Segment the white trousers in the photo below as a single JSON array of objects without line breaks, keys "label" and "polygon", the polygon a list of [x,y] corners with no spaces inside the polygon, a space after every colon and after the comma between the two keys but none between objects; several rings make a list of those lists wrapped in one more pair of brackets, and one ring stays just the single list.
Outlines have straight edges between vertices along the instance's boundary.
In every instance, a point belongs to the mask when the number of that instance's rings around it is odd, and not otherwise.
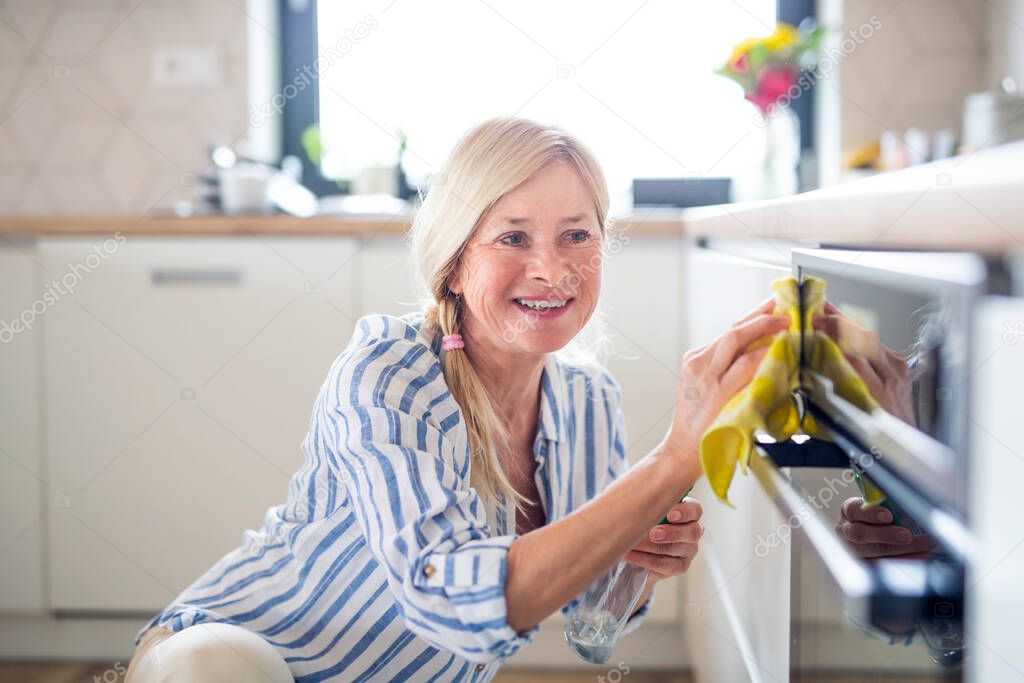
[{"label": "white trousers", "polygon": [[201,623],[176,632],[155,628],[146,633],[137,648],[126,675],[125,683],[293,683],[293,678],[285,661],[267,641],[257,634],[239,626],[221,623]]}]

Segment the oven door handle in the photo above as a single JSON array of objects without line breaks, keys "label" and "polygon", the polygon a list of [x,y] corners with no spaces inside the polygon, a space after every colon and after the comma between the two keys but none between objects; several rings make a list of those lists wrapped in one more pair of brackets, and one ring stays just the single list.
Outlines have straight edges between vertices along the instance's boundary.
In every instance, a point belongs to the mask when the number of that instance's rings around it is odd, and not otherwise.
[{"label": "oven door handle", "polygon": [[869,562],[855,555],[831,527],[800,485],[782,472],[762,445],[757,445],[750,460],[750,467],[765,492],[781,512],[790,528],[801,531],[841,594],[844,608],[850,617],[863,623],[884,627],[887,623],[932,616],[940,604],[952,604],[957,611],[962,608],[963,567],[951,567],[942,563],[883,558]]},{"label": "oven door handle", "polygon": [[[914,428],[882,409],[876,410],[870,415],[856,408],[837,393],[832,380],[819,373],[803,369],[801,377],[804,386],[799,392],[806,408],[834,437],[838,431],[843,441],[860,444],[849,456],[859,466],[866,469],[882,454],[891,468],[905,478],[915,480],[918,487],[931,500],[953,508],[958,503],[957,492],[956,454],[949,447]],[[927,477],[919,476],[922,471],[928,471]]]}]

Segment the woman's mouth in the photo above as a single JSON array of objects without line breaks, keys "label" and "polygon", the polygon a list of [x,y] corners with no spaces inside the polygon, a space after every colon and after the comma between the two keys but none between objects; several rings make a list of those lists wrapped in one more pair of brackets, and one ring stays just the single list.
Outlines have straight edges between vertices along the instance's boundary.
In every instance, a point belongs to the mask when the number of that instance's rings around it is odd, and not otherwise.
[{"label": "woman's mouth", "polygon": [[512,299],[517,308],[532,318],[539,319],[549,319],[557,317],[564,313],[575,299],[574,298],[560,299],[549,298],[543,299],[520,299]]}]

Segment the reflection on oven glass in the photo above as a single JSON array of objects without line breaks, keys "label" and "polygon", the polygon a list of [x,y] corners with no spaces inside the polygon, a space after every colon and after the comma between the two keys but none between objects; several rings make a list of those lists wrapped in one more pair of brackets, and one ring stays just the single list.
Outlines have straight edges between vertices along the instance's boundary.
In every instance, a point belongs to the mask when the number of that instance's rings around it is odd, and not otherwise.
[{"label": "reflection on oven glass", "polygon": [[[855,555],[867,560],[875,560],[888,557],[905,559],[930,560],[937,546],[935,540],[921,529],[914,519],[898,508],[895,504],[888,500],[875,507],[865,507],[864,497],[857,496],[847,499],[841,507],[840,518],[835,528],[840,537]],[[853,473],[856,479],[861,482],[861,474]]]},{"label": "reflection on oven glass", "polygon": [[833,276],[829,281],[827,297],[823,312],[812,321],[815,330],[832,338],[882,408],[904,422],[958,451],[966,447],[962,416],[966,408],[964,393],[957,390],[966,379],[966,353],[964,340],[950,332],[950,309],[940,300],[927,295],[879,288],[865,281],[849,282]]},{"label": "reflection on oven glass", "polygon": [[[950,433],[949,425],[942,426],[938,400],[950,402],[950,387],[941,385],[957,383],[955,372],[962,371],[965,361],[963,348],[953,339],[944,346],[947,337],[940,307],[933,302],[916,310],[909,320],[916,335],[907,353],[913,382],[918,428],[945,443],[953,445],[955,435]],[[951,369],[944,372],[942,368],[943,362]]]},{"label": "reflection on oven glass", "polygon": [[[918,427],[915,415],[910,365],[904,354],[885,345],[875,331],[863,326],[841,308],[826,301],[823,314],[815,317],[811,324],[816,330],[829,336],[839,347],[848,363],[859,376],[880,407],[911,426]],[[918,339],[910,350],[925,348]]]},{"label": "reflection on oven glass", "polygon": [[[887,615],[884,609],[867,622],[851,612],[819,556],[802,536],[794,535],[791,587],[793,645],[790,657],[793,681],[962,681],[961,663],[965,654],[961,605],[938,600],[922,613],[906,614],[895,608]],[[864,477],[853,470],[802,467],[791,469],[791,477],[803,488],[818,514],[832,521],[836,535],[850,551],[875,570],[916,582],[934,573],[941,575],[947,565],[943,550],[915,520],[890,500],[873,507],[864,507]]]}]

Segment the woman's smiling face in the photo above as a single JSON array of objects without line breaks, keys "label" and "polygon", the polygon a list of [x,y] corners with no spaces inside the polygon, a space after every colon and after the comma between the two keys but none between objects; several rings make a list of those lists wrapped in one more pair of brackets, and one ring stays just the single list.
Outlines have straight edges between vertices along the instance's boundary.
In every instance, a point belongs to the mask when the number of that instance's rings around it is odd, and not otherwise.
[{"label": "woman's smiling face", "polygon": [[[546,165],[495,203],[466,245],[455,278],[449,288],[463,298],[462,332],[476,349],[533,354],[547,353],[563,347],[582,329],[594,311],[599,296],[603,237],[593,197],[572,165],[557,160]],[[550,308],[536,308],[547,303]]]}]

